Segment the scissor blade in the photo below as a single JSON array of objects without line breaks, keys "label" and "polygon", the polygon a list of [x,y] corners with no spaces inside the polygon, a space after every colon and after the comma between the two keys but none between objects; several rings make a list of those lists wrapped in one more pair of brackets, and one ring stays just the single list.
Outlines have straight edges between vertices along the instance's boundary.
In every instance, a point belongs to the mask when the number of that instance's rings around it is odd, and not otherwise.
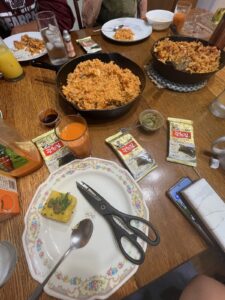
[{"label": "scissor blade", "polygon": [[92,205],[94,209],[96,209],[97,212],[103,215],[103,212],[100,207],[100,201],[97,200],[94,194],[90,191],[84,186],[78,182],[76,182],[77,187],[82,194],[88,202]]}]

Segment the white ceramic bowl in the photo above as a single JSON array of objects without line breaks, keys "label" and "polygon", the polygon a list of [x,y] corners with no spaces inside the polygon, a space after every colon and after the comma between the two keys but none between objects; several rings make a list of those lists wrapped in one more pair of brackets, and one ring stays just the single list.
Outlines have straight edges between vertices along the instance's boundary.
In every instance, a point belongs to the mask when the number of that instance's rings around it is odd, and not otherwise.
[{"label": "white ceramic bowl", "polygon": [[166,10],[151,10],[146,13],[146,17],[149,24],[152,25],[153,30],[154,30],[158,31],[167,29],[169,27],[173,20],[174,13],[170,11]]}]

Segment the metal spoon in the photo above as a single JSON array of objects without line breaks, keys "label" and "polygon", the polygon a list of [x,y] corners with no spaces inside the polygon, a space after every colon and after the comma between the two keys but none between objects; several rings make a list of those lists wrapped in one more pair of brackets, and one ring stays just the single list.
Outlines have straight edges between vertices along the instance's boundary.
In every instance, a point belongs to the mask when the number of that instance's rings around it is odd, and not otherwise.
[{"label": "metal spoon", "polygon": [[52,270],[46,278],[42,283],[38,285],[32,294],[28,299],[29,300],[34,300],[38,299],[42,292],[44,287],[52,275],[61,263],[70,252],[74,249],[78,249],[84,247],[88,242],[92,234],[93,230],[93,224],[91,220],[89,219],[84,219],[73,228],[72,231],[70,239],[70,246],[68,249],[59,260],[57,264],[54,266]]},{"label": "metal spoon", "polygon": [[[114,31],[114,32],[123,27],[125,26],[122,24],[120,25],[118,25],[111,29],[109,28],[105,30],[107,31]],[[92,31],[94,32],[97,32],[102,30],[102,28],[98,29]]]},{"label": "metal spoon", "polygon": [[15,247],[9,242],[7,241],[1,241],[0,244],[0,287],[4,285],[11,275],[15,267],[17,260],[17,255]]}]

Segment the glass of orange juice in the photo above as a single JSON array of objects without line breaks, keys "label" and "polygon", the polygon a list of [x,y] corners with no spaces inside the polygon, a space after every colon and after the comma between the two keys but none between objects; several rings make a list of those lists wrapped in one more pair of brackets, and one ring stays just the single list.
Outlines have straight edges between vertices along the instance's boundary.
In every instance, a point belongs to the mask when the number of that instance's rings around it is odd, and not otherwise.
[{"label": "glass of orange juice", "polygon": [[176,5],[174,13],[173,22],[173,23],[176,27],[177,31],[179,32],[182,28],[186,19],[187,14],[189,13],[192,7],[192,3],[190,1],[186,0],[179,0]]},{"label": "glass of orange juice", "polygon": [[22,78],[25,75],[21,66],[14,56],[13,54],[5,44],[3,40],[0,37],[0,71],[3,75],[5,79],[12,81],[18,80]]},{"label": "glass of orange juice", "polygon": [[57,136],[63,143],[66,146],[74,153],[76,157],[80,158],[84,158],[90,156],[91,154],[91,143],[88,128],[86,121],[82,116],[78,115],[66,115],[61,118],[57,124],[55,128],[55,132]]}]

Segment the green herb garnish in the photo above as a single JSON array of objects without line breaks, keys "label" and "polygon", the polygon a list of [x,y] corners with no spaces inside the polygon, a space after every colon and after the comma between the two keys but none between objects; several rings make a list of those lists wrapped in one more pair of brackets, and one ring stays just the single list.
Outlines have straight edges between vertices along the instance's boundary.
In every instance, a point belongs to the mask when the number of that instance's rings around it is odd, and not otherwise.
[{"label": "green herb garnish", "polygon": [[71,202],[72,201],[68,198],[69,194],[70,193],[65,193],[67,194],[63,194],[56,198],[50,199],[48,203],[48,208],[52,208],[54,213],[57,214],[64,213],[64,212],[70,204]]}]

